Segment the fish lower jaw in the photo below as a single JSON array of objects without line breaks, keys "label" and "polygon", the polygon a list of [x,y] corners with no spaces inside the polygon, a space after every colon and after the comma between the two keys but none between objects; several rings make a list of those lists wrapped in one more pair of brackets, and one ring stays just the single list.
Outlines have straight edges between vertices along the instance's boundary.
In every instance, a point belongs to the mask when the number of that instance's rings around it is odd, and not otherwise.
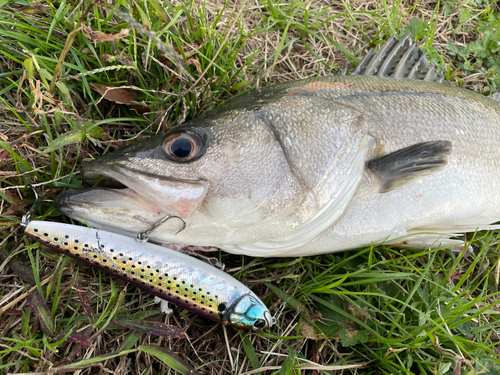
[{"label": "fish lower jaw", "polygon": [[150,172],[146,173],[133,167],[134,165],[142,163],[142,159],[134,160],[134,157],[127,160],[133,166],[118,165],[99,165],[92,170],[90,166],[83,172],[83,177],[92,181],[97,181],[103,189],[108,189],[124,196],[128,196],[131,200],[158,209],[167,214],[184,218],[190,216],[196,209],[199,203],[204,200],[208,187],[207,181],[200,179],[191,180],[187,179],[180,179],[173,176],[166,176],[156,173]]}]

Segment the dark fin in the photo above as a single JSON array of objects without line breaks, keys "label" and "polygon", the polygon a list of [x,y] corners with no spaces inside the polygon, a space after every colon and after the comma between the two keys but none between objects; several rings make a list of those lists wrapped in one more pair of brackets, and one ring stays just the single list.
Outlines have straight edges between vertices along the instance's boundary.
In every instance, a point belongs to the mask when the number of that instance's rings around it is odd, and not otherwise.
[{"label": "dark fin", "polygon": [[424,52],[419,49],[415,42],[411,37],[411,33],[407,35],[398,41],[393,36],[385,43],[376,55],[370,50],[365,57],[351,74],[356,75],[373,76],[395,78],[403,78],[433,82],[448,83],[443,76],[439,75],[434,67],[428,61]]},{"label": "dark fin", "polygon": [[443,167],[447,162],[449,153],[451,152],[452,146],[451,141],[434,141],[420,143],[394,152],[372,160],[367,163],[367,167],[379,180],[381,184],[381,192],[387,192],[403,185],[416,178],[433,173]]}]

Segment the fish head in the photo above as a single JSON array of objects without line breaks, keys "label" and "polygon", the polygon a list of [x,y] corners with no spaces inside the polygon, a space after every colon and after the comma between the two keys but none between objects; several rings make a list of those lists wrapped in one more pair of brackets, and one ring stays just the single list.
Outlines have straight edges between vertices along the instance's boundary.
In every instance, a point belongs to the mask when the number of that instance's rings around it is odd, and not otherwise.
[{"label": "fish head", "polygon": [[167,215],[176,216],[186,221],[186,229],[176,234],[182,226],[181,220],[169,220],[151,234],[150,239],[162,243],[174,242],[183,244],[219,246],[227,242],[252,241],[251,235],[246,238],[237,237],[235,233],[273,216],[295,199],[298,188],[279,145],[265,123],[252,111],[235,109],[218,115],[204,116],[167,132],[116,150],[89,163],[81,171],[82,179],[89,189],[66,191],[58,196],[55,203],[58,210],[72,218],[98,228],[132,236],[143,231]]},{"label": "fish head", "polygon": [[180,218],[186,223],[184,230],[182,220],[167,220],[149,235],[153,242],[218,247],[230,252],[269,256],[276,255],[306,242],[327,228],[341,216],[354,193],[365,166],[366,136],[366,123],[357,110],[321,98],[291,94],[281,90],[241,97],[167,132],[119,149],[93,161],[82,169],[82,179],[95,188],[83,190],[70,190],[58,196],[55,203],[58,210],[70,217],[98,228],[133,236],[144,231],[168,215]]},{"label": "fish head", "polygon": [[235,301],[232,306],[230,306],[224,314],[224,320],[229,324],[243,328],[250,328],[257,331],[257,330],[270,329],[274,324],[274,319],[267,308],[259,298],[252,294],[245,294]]}]

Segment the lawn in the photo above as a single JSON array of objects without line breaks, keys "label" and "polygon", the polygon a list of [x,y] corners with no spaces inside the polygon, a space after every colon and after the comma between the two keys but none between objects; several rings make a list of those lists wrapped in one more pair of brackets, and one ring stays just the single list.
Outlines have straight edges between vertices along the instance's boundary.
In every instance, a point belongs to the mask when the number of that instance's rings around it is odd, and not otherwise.
[{"label": "lawn", "polygon": [[[276,326],[267,332],[252,332],[224,327],[177,308],[170,317],[162,313],[151,295],[26,239],[20,226],[21,217],[34,203],[34,194],[24,186],[32,184],[44,201],[35,212],[34,219],[70,222],[53,207],[52,198],[65,189],[82,187],[79,171],[84,163],[137,140],[144,139],[189,120],[235,96],[269,84],[337,73],[345,67],[351,72],[370,49],[378,49],[391,36],[401,37],[410,32],[433,65],[455,85],[488,95],[500,89],[500,5],[493,0],[433,1],[302,1],[294,0],[178,1],[146,0],[122,1],[39,2],[0,0],[0,375],[26,372],[47,373],[59,372],[137,374],[203,373],[268,374],[500,374],[500,311],[498,304],[500,232],[467,233],[472,250],[454,252],[448,249],[400,249],[381,246],[319,256],[296,258],[258,258],[215,253],[226,266],[227,272],[250,287],[274,313],[283,308]],[[182,330],[186,338],[169,338],[166,323]],[[162,323],[152,334],[144,333],[144,320]]]}]

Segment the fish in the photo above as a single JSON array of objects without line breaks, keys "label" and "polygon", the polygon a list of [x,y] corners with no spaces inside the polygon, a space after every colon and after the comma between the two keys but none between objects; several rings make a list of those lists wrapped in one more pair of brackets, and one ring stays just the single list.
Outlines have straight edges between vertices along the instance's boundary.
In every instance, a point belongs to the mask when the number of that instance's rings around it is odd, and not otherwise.
[{"label": "fish", "polygon": [[129,237],[92,228],[62,223],[33,220],[26,226],[25,233],[28,237],[61,253],[88,264],[160,298],[213,321],[227,325],[259,331],[271,328],[274,323],[274,319],[265,305],[250,289],[237,280],[221,270],[188,255],[147,242],[140,243]]},{"label": "fish", "polygon": [[494,223],[500,220],[500,106],[498,99],[450,85],[429,62],[408,34],[399,41],[392,37],[376,54],[370,51],[352,74],[309,78],[257,89],[253,92],[233,99],[169,131],[129,145],[94,160],[83,167],[81,174],[89,189],[65,191],[56,197],[55,207],[66,216],[97,228],[134,236],[168,215],[181,217],[187,225],[180,233],[180,221],[168,220],[149,236],[153,243],[216,247],[230,253],[264,257],[314,255],[361,248],[382,243],[419,248],[427,246],[460,246],[464,241],[453,237],[468,231],[498,229]]}]

